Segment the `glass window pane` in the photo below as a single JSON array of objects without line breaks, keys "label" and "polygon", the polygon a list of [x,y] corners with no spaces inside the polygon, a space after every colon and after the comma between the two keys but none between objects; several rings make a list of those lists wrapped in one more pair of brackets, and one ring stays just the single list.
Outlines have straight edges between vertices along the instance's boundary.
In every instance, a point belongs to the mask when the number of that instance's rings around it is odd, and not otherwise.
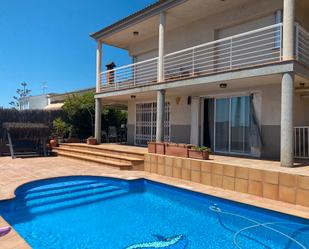
[{"label": "glass window pane", "polygon": [[216,109],[215,116],[216,114],[215,129],[215,150],[218,152],[229,152],[229,116],[230,102],[230,98],[225,98],[221,99],[216,99]]},{"label": "glass window pane", "polygon": [[242,153],[249,153],[250,151],[249,139],[250,119],[249,117],[250,113],[250,100],[248,96],[243,96],[241,97],[235,97],[231,98],[231,152]]}]

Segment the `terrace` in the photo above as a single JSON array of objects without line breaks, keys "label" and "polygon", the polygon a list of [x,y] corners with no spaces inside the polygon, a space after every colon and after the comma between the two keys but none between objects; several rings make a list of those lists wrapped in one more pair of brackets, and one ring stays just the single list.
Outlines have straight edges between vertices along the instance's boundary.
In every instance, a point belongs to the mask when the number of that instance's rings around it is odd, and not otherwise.
[{"label": "terrace", "polygon": [[[164,64],[164,82],[168,82],[191,78],[200,77],[225,72],[279,63],[283,61],[283,52],[282,37],[283,23],[273,25],[217,40],[164,55]],[[101,93],[157,84],[162,82],[158,80],[159,57],[116,68],[102,72],[100,76],[101,86],[99,90]],[[295,59],[300,63],[306,66],[309,66],[309,32],[297,23],[295,25]]]},{"label": "terrace", "polygon": [[[162,175],[158,172],[154,173],[154,168],[159,169],[162,159],[152,160],[151,168],[151,172],[147,172],[148,168],[147,163],[150,153],[146,157],[145,171],[125,171],[109,167],[88,162],[83,162],[61,157],[49,158],[39,158],[17,159],[13,160],[8,157],[0,157],[0,170],[6,173],[0,176],[0,200],[10,199],[15,197],[14,189],[23,184],[32,181],[54,177],[66,176],[70,176],[74,175],[78,176],[87,175],[104,176],[130,180],[131,179],[143,178],[194,191],[227,199],[289,214],[305,218],[309,218],[309,208],[305,206],[297,205],[290,203],[286,200],[276,200],[265,197],[263,194],[259,196],[246,192],[237,192],[225,187],[217,187],[215,177],[213,177],[213,184],[205,184],[202,176],[199,181],[195,180],[194,181],[186,180],[184,173],[178,177],[166,174]],[[212,156],[209,163],[215,165],[211,168],[216,169],[216,176],[219,168],[224,167],[222,173],[224,179],[229,171],[224,168],[229,167],[240,167],[242,171],[235,171],[235,176],[244,178],[240,173],[247,171],[248,177],[248,182],[255,183],[259,181],[253,179],[257,177],[259,170],[267,170],[268,174],[263,176],[269,182],[273,182],[276,178],[279,186],[277,194],[290,190],[294,180],[293,176],[296,174],[300,177],[295,183],[303,188],[301,194],[305,196],[308,187],[309,171],[308,163],[298,163],[298,168],[289,169],[280,167],[279,162],[237,158],[218,156]],[[3,249],[16,248],[31,248],[14,230],[9,235],[0,239],[0,247]],[[127,147],[109,144],[105,148],[118,148],[123,149]],[[7,222],[0,217],[0,225],[7,226]],[[190,166],[193,173],[197,171],[196,164]],[[138,151],[147,154],[146,149],[137,148]],[[177,157],[172,157],[177,169]],[[285,199],[290,198],[288,194],[282,195]],[[133,151],[135,147],[131,146],[127,149]],[[96,148],[104,147],[106,145],[100,145]],[[267,185],[273,185],[270,183],[263,183]],[[201,172],[201,176],[205,174],[205,172]],[[202,170],[206,167],[200,166]],[[191,177],[195,178],[192,173]]]}]

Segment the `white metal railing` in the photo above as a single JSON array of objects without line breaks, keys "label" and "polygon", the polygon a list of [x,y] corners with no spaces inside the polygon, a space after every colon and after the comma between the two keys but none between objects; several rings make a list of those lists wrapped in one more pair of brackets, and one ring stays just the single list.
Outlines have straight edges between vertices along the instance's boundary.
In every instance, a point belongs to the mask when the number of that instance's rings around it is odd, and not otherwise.
[{"label": "white metal railing", "polygon": [[309,65],[309,32],[307,31],[301,26],[297,23],[296,24],[296,43],[295,41],[296,47],[296,59],[301,62],[307,65]]},{"label": "white metal railing", "polygon": [[295,158],[304,158],[309,159],[309,126],[297,126],[299,127],[294,127],[294,154]]},{"label": "white metal railing", "polygon": [[[183,78],[199,76],[201,75],[252,66],[268,63],[277,62],[282,60],[282,24],[276,24],[259,29],[247,32],[237,35],[217,40],[179,51],[165,55],[164,60],[164,71],[165,81],[175,80]],[[102,91],[127,88],[138,86],[153,84],[157,83],[158,57],[148,60],[105,71],[101,73]]]},{"label": "white metal railing", "polygon": [[169,54],[165,56],[165,78],[166,80],[192,76],[197,76],[210,73],[234,69],[261,64],[275,62],[281,60],[281,44],[282,24],[278,24],[251,31],[211,42]]}]

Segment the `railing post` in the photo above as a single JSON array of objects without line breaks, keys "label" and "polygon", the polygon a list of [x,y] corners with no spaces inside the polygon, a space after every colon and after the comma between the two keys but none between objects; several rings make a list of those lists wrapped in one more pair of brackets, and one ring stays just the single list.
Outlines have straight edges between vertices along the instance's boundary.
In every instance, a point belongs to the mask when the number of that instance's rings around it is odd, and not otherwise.
[{"label": "railing post", "polygon": [[192,54],[192,76],[196,75],[195,74],[195,50],[193,47]]},{"label": "railing post", "polygon": [[133,64],[133,86],[136,86],[136,66],[137,65]]},{"label": "railing post", "polygon": [[233,65],[232,67],[232,62],[233,48],[233,40],[231,37],[230,42],[230,69],[232,69]]}]

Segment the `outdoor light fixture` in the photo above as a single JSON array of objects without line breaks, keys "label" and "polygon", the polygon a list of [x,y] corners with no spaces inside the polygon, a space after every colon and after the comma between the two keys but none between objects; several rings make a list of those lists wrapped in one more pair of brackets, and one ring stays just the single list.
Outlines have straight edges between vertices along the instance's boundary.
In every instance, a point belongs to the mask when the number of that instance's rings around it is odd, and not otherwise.
[{"label": "outdoor light fixture", "polygon": [[134,95],[129,96],[132,98],[130,99],[135,99],[137,97]]},{"label": "outdoor light fixture", "polygon": [[227,84],[226,83],[221,83],[220,86],[219,84],[220,88],[224,88],[222,89],[227,88]]},{"label": "outdoor light fixture", "polygon": [[138,31],[134,31],[133,34],[133,36],[138,36],[139,34],[139,32]]}]

